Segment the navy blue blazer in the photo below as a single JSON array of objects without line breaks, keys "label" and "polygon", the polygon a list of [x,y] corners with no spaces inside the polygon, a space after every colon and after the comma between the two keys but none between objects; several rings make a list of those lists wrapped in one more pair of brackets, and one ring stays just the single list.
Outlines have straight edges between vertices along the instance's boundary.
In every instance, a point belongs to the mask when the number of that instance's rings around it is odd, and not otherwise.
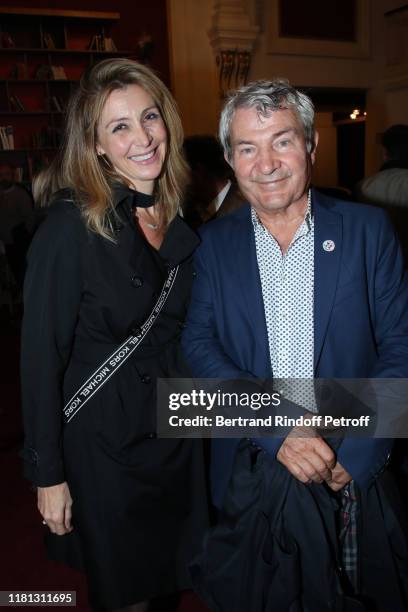
[{"label": "navy blue blazer", "polygon": [[[392,226],[383,210],[373,207],[329,198],[313,190],[312,200],[315,223],[315,259],[314,352],[315,376],[323,378],[345,378],[408,377],[408,287],[401,250]],[[195,255],[196,276],[182,345],[194,376],[204,378],[235,378],[254,377],[264,379],[272,376],[261,286],[257,262],[254,235],[249,205],[208,224],[201,229],[202,242]],[[345,438],[337,452],[338,460],[361,487],[367,487],[386,463],[393,441],[386,439]],[[214,504],[220,505],[229,481],[238,440],[234,439],[213,440],[211,475]],[[258,441],[275,456],[282,439],[269,438]],[[335,250],[327,251],[322,247],[324,240],[332,240],[335,244]]]}]

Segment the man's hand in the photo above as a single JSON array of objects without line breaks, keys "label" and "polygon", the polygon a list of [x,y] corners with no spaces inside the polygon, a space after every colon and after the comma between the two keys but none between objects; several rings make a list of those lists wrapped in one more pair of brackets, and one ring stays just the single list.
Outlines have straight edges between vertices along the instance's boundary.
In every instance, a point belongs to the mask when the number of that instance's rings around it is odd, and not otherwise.
[{"label": "man's hand", "polygon": [[38,487],[37,496],[38,494],[38,508],[45,521],[52,533],[63,535],[72,531],[71,519],[72,515],[71,511],[72,501],[67,482],[48,487]]},{"label": "man's hand", "polygon": [[282,444],[277,454],[277,458],[290,472],[295,478],[304,483],[312,482],[321,483],[324,481],[333,482],[332,470],[336,463],[335,455],[331,448],[316,433],[311,427],[295,427],[291,431]]},{"label": "man's hand", "polygon": [[335,466],[332,470],[332,475],[331,480],[326,480],[327,484],[332,490],[336,492],[340,490],[347,484],[352,480],[352,476],[343,468],[341,464],[337,462]]}]

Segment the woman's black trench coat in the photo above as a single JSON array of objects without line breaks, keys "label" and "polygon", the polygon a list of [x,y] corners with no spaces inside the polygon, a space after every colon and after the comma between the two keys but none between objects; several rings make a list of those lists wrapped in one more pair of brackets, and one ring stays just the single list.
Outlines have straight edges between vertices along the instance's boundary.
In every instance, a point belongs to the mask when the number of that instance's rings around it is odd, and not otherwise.
[{"label": "woman's black trench coat", "polygon": [[[178,342],[186,310],[192,277],[191,255],[199,240],[179,216],[171,222],[159,254],[147,243],[133,223],[132,206],[151,206],[149,198],[118,185],[115,189],[116,215],[112,215],[116,244],[87,231],[79,210],[69,199],[69,192],[60,192],[33,241],[29,254],[25,288],[25,310],[22,339],[22,375],[23,407],[26,438],[23,452],[26,476],[37,486],[48,486],[68,480],[73,502],[73,521],[87,573],[91,600],[95,608],[116,608],[188,587],[186,566],[198,547],[205,524],[206,508],[200,440],[160,439],[155,438],[156,377],[188,376]],[[63,400],[67,401],[105,358],[136,328],[147,318],[161,290],[168,268],[177,264],[181,265],[174,287],[155,325],[133,355],[80,411],[65,427],[62,420]],[[50,537],[65,545],[69,557],[71,535]]]}]

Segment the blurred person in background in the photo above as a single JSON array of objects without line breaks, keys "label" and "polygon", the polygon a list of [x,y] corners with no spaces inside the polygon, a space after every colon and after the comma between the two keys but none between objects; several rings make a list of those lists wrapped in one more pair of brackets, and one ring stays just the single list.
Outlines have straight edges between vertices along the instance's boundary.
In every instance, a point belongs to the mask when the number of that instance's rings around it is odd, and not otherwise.
[{"label": "blurred person in background", "polygon": [[195,135],[184,139],[184,153],[191,170],[191,180],[183,206],[184,216],[186,220],[192,227],[197,228],[203,223],[226,214],[238,208],[244,203],[244,199],[240,192],[233,173],[229,165],[225,160],[223,151],[218,139],[210,135]]},{"label": "blurred person in background", "polygon": [[382,135],[383,156],[384,160],[379,172],[360,181],[356,186],[355,195],[357,200],[383,207],[388,211],[396,229],[404,251],[406,264],[408,253],[408,124],[397,124],[390,127]]},{"label": "blurred person in background", "polygon": [[0,163],[0,239],[3,243],[8,265],[12,273],[18,289],[22,290],[24,275],[26,254],[34,227],[33,201],[30,195],[23,186],[19,185],[15,179],[15,169],[10,163]]}]

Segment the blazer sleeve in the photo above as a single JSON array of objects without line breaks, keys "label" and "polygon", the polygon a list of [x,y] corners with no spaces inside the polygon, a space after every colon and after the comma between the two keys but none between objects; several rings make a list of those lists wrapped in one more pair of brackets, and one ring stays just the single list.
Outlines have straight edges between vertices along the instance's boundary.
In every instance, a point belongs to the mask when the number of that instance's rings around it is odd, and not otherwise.
[{"label": "blazer sleeve", "polygon": [[215,306],[217,302],[211,282],[211,276],[206,264],[208,260],[206,253],[206,242],[203,242],[197,250],[194,257],[194,279],[191,300],[186,321],[186,325],[182,337],[182,347],[193,375],[200,378],[244,379],[255,378],[251,373],[240,369],[226,353],[223,348],[217,333]]},{"label": "blazer sleeve", "polygon": [[[370,280],[372,300],[370,308],[378,358],[370,374],[370,378],[408,378],[408,284],[407,273],[401,248],[395,232],[388,217],[384,211],[376,209],[377,223],[370,223],[371,232],[369,246],[373,263]],[[393,439],[379,438],[356,439],[348,438],[343,443],[338,453],[338,460],[353,477],[360,487],[368,487],[382,470],[389,459],[393,444]],[[377,410],[383,411],[387,410],[387,394],[382,398],[377,393]]]},{"label": "blazer sleeve", "polygon": [[62,453],[62,441],[63,377],[70,358],[81,299],[83,280],[80,237],[86,230],[79,213],[72,204],[52,210],[37,232],[30,248],[24,290],[24,313],[22,331],[21,367],[22,401],[25,440],[22,452],[25,476],[37,486],[51,486],[65,481]]}]

